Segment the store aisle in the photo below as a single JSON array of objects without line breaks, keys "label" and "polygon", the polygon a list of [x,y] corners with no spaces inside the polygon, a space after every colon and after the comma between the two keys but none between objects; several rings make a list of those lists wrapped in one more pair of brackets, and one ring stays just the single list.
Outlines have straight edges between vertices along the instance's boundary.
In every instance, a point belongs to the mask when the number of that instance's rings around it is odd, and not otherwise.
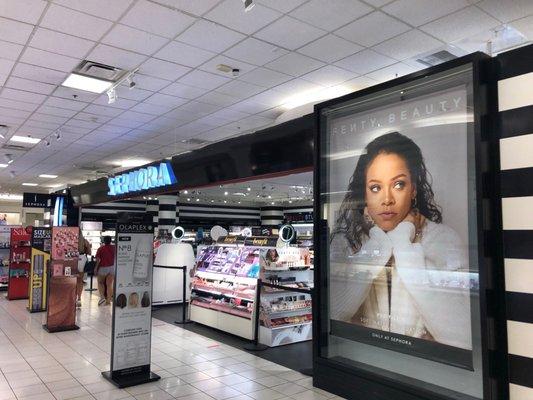
[{"label": "store aisle", "polygon": [[109,369],[109,360],[111,325],[111,307],[98,308],[96,295],[91,296],[85,291],[82,310],[78,312],[78,324],[81,330],[50,334],[41,329],[45,318],[45,313],[29,314],[25,308],[28,301],[22,300],[9,302],[0,294],[0,400],[65,400],[69,399],[88,400],[165,400],[176,398],[183,400],[200,400],[223,399],[244,400],[248,399],[265,400],[287,399],[306,400],[340,399],[328,393],[312,387],[311,378],[279,365],[157,319],[153,319],[152,358],[152,369],[163,378],[157,382],[119,390],[101,377],[101,371]]}]

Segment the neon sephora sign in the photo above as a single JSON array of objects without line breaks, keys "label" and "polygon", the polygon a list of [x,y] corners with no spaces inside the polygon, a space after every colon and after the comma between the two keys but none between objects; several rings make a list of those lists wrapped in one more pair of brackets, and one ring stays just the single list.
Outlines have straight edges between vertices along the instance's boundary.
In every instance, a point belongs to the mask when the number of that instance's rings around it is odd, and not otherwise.
[{"label": "neon sephora sign", "polygon": [[177,180],[171,166],[168,162],[159,163],[159,166],[150,166],[131,171],[117,176],[108,178],[108,184],[109,190],[108,195],[113,196],[119,195],[166,186],[176,184]]}]

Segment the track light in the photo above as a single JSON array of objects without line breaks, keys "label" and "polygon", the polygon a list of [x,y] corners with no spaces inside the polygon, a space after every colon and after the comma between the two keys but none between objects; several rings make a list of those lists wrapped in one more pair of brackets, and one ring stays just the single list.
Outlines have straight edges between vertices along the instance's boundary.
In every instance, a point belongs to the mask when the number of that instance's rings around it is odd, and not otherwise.
[{"label": "track light", "polygon": [[135,88],[136,84],[136,83],[133,79],[133,74],[131,74],[131,75],[127,77],[127,83],[130,90]]},{"label": "track light", "polygon": [[108,104],[112,104],[116,102],[117,98],[117,96],[115,88],[111,88],[111,89],[107,91],[108,100]]},{"label": "track light", "polygon": [[249,12],[255,5],[253,2],[253,0],[243,0],[244,4],[245,12]]},{"label": "track light", "polygon": [[49,147],[51,143],[50,142],[47,138],[44,142],[46,147]]},{"label": "track light", "polygon": [[57,131],[55,135],[57,141],[60,141],[61,140],[61,136],[60,131]]},{"label": "track light", "polygon": [[5,154],[4,157],[5,161],[6,159],[7,164],[9,164],[13,163],[14,160],[13,159],[11,155],[12,154]]}]

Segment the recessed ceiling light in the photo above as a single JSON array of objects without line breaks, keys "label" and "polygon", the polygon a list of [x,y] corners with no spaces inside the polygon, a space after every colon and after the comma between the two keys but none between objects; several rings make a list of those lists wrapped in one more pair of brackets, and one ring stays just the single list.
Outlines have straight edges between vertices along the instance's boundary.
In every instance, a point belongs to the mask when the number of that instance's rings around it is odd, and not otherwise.
[{"label": "recessed ceiling light", "polygon": [[22,195],[12,194],[0,194],[0,199],[5,200],[22,200],[23,198],[23,196]]},{"label": "recessed ceiling light", "polygon": [[8,164],[0,164],[0,168],[4,168],[8,167]]},{"label": "recessed ceiling light", "polygon": [[224,195],[227,196],[228,194],[227,190],[226,192],[225,190]]},{"label": "recessed ceiling light", "polygon": [[113,84],[112,82],[95,78],[73,73],[71,73],[61,85],[64,86],[94,93],[102,93],[110,88]]},{"label": "recessed ceiling light", "polygon": [[64,185],[62,184],[55,184],[51,185],[46,185],[46,187],[53,188],[58,188]]},{"label": "recessed ceiling light", "polygon": [[36,183],[22,183],[23,186],[30,186],[35,187],[33,186],[38,186],[38,184]]},{"label": "recessed ceiling light", "polygon": [[45,178],[54,179],[58,177],[57,175],[45,174],[40,174],[39,177],[41,178]]},{"label": "recessed ceiling light", "polygon": [[41,139],[30,137],[32,136],[21,136],[15,135],[10,138],[10,141],[17,142],[34,144],[38,143],[42,140]]}]

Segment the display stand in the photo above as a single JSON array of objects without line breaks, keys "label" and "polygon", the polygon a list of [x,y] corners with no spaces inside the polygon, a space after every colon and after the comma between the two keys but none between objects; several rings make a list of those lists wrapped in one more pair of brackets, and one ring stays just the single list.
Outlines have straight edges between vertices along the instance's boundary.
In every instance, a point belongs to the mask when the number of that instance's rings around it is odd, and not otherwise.
[{"label": "display stand", "polygon": [[260,296],[262,287],[262,283],[261,279],[258,279],[257,284],[256,296],[254,305],[255,309],[254,316],[255,314],[254,323],[254,336],[251,343],[244,345],[242,349],[249,351],[263,351],[269,348],[265,345],[259,342],[259,324],[260,302]]},{"label": "display stand", "polygon": [[9,277],[10,252],[10,245],[11,229],[14,226],[6,225],[0,225],[0,291],[8,291]]},{"label": "display stand", "polygon": [[152,317],[151,312],[153,260],[153,248],[152,244],[154,228],[151,223],[129,222],[117,223],[113,312],[110,371],[102,372],[103,377],[120,388],[132,386],[159,380],[159,376],[150,371],[151,357],[151,341]]},{"label": "display stand", "polygon": [[15,228],[11,228],[11,245],[9,269],[9,276],[7,300],[27,299],[29,294],[30,261],[31,247],[31,238],[32,226],[25,228],[19,227]]},{"label": "display stand", "polygon": [[46,311],[47,306],[48,284],[48,271],[50,259],[51,241],[51,229],[46,227],[43,228],[35,227],[32,232],[31,268],[30,278],[29,299],[27,310],[31,313]]},{"label": "display stand", "polygon": [[182,316],[181,321],[178,320],[174,322],[177,324],[185,324],[192,323],[192,321],[191,320],[187,318],[187,301],[186,296],[187,290],[186,286],[187,282],[187,269],[186,265],[181,267],[175,267],[178,269],[182,270],[182,286],[183,284],[182,291]]},{"label": "display stand", "polygon": [[75,323],[76,317],[76,298],[77,276],[79,227],[52,227],[52,241],[51,258],[49,272],[47,320],[43,328],[49,332],[56,332],[74,330],[80,329]]}]

